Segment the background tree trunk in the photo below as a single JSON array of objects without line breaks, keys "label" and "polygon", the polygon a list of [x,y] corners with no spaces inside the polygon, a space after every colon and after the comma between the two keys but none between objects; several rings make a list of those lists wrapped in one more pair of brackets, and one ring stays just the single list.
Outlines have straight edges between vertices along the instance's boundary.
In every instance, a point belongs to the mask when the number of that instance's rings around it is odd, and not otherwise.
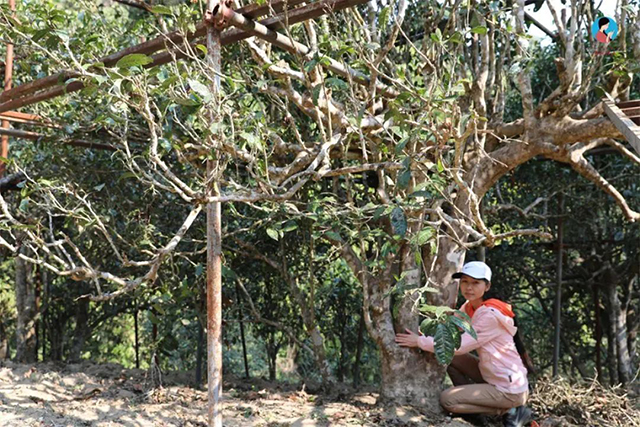
[{"label": "background tree trunk", "polygon": [[0,361],[5,360],[8,356],[8,341],[7,332],[3,321],[1,319],[0,321]]},{"label": "background tree trunk", "polygon": [[634,290],[637,289],[640,284],[640,251],[636,254],[631,271],[632,276],[629,283],[627,299],[627,323],[629,356],[631,367],[631,374],[633,375],[638,364],[636,348],[638,327],[640,326],[640,304],[634,307],[631,302],[634,295]]},{"label": "background tree trunk", "polygon": [[66,321],[62,322],[63,321],[57,322],[55,318],[50,321],[49,333],[48,333],[50,344],[50,359],[53,361],[61,361],[63,356],[64,351],[65,331],[66,325]]},{"label": "background tree trunk", "polygon": [[134,302],[135,305],[134,310],[134,343],[135,357],[136,369],[140,369],[139,356],[139,334],[138,313],[139,313],[137,301],[136,299]]},{"label": "background tree trunk", "polygon": [[346,338],[346,334],[347,330],[346,325],[346,320],[341,313],[340,317],[343,321],[341,325],[341,333],[339,338],[340,346],[340,350],[338,364],[338,371],[337,376],[339,382],[343,382],[346,368],[346,358],[348,353],[346,347],[347,347]]},{"label": "background tree trunk", "polygon": [[245,378],[249,379],[249,368],[248,364],[246,343],[245,338],[243,317],[242,310],[242,300],[241,300],[238,288],[240,288],[236,280],[235,291],[238,310],[238,317],[241,337],[241,341],[243,352],[243,357],[245,372]]},{"label": "background tree trunk", "polygon": [[291,341],[287,344],[286,350],[286,354],[280,361],[278,365],[278,369],[285,374],[291,374],[296,372],[297,368],[296,359],[298,354],[299,348],[295,342]]},{"label": "background tree trunk", "polygon": [[558,197],[559,209],[559,213],[557,229],[557,245],[556,268],[556,291],[554,309],[554,324],[555,328],[554,335],[553,375],[555,378],[558,374],[558,365],[560,358],[561,326],[562,320],[562,289],[563,267],[563,220],[562,216],[564,212],[564,198],[561,192]]},{"label": "background tree trunk", "polygon": [[277,340],[276,336],[276,331],[274,330],[270,333],[269,333],[265,342],[267,357],[268,364],[269,378],[270,381],[275,381],[277,372],[277,356],[281,343]]},{"label": "background tree trunk", "polygon": [[[326,355],[324,345],[324,339],[318,327],[315,315],[315,297],[314,293],[315,279],[312,266],[310,268],[311,272],[309,276],[311,292],[305,293],[300,287],[297,278],[292,277],[288,271],[288,264],[286,258],[286,250],[283,239],[281,242],[280,248],[282,256],[281,272],[289,288],[300,308],[306,333],[311,337],[311,346],[314,353],[316,365],[322,377],[323,385],[327,389],[334,380]],[[310,253],[313,254],[313,249]]]},{"label": "background tree trunk", "polygon": [[80,361],[85,342],[90,333],[89,322],[88,324],[89,316],[89,298],[84,298],[77,301],[73,342],[70,349],[68,361],[72,363],[76,363]]},{"label": "background tree trunk", "polygon": [[595,344],[596,366],[597,377],[600,382],[604,381],[603,380],[602,361],[601,357],[602,347],[602,331],[600,306],[599,287],[596,281],[592,284],[593,288],[594,315],[595,329]]},{"label": "background tree trunk", "polygon": [[157,311],[152,307],[151,312],[156,322],[152,322],[152,335],[153,355],[152,360],[153,364],[159,368],[159,358],[158,353],[159,349],[158,336],[158,326],[157,322],[159,319]]},{"label": "background tree trunk", "polygon": [[195,380],[195,388],[200,389],[202,382],[202,367],[204,348],[204,330],[201,322],[198,320],[197,325],[198,329],[197,342],[196,359]]},{"label": "background tree trunk", "polygon": [[360,382],[360,363],[363,346],[364,342],[364,338],[365,324],[364,315],[361,314],[360,319],[359,325],[357,342],[356,349],[356,354],[353,369],[353,386],[356,390],[359,386]]},{"label": "background tree trunk", "polygon": [[617,323],[616,327],[617,331],[616,340],[618,359],[619,380],[625,387],[630,383],[633,374],[632,370],[631,357],[628,345],[628,327],[627,322],[629,306],[633,289],[634,280],[628,280],[623,299],[619,304],[620,308],[616,317]]},{"label": "background tree trunk", "polygon": [[[17,316],[16,329],[16,354],[15,361],[22,363],[34,363],[36,360],[36,325],[37,317],[35,284],[32,276],[33,265],[25,261],[18,257],[15,257],[15,272],[16,280],[15,285]],[[26,248],[22,247],[19,252],[26,254]]]},{"label": "background tree trunk", "polygon": [[612,273],[610,268],[605,270],[604,278],[607,289],[608,310],[607,347],[607,362],[609,375],[610,385],[613,386],[619,383],[616,337],[617,335],[617,316],[616,314],[619,309],[619,303],[617,295],[617,286],[612,280]]}]

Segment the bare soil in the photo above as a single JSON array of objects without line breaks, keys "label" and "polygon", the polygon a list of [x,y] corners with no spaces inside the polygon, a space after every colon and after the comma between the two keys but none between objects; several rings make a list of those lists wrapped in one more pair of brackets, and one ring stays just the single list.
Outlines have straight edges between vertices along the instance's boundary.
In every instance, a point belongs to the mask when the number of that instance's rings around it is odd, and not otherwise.
[{"label": "bare soil", "polygon": [[[116,364],[97,364],[90,362],[71,364],[44,363],[29,365],[0,362],[0,427],[69,427],[84,426],[107,427],[207,427],[207,391],[193,389],[193,372],[175,372],[162,374],[160,387],[154,387],[147,371],[126,369]],[[374,388],[354,390],[338,385],[328,393],[313,393],[304,386],[253,379],[243,379],[225,374],[221,402],[224,426],[306,427],[333,426],[377,426],[440,427],[501,426],[499,419],[493,418],[484,424],[468,422],[458,417],[452,419],[441,414],[422,414],[409,407],[397,407],[390,410],[376,405],[378,394]],[[640,426],[640,404],[636,389],[626,394],[593,384],[580,387],[555,381],[540,382],[528,403],[540,416],[538,420],[540,427],[571,427],[581,425],[609,427],[625,427]]]},{"label": "bare soil", "polygon": [[[67,365],[48,363],[24,365],[5,362],[0,365],[0,427],[69,427],[84,426],[107,427],[161,427],[176,426],[185,427],[206,426],[207,414],[207,392],[189,387],[193,377],[189,372],[168,373],[162,376],[162,388],[153,388],[145,371],[124,369],[120,365],[84,363]],[[259,379],[245,380],[226,375],[221,402],[224,426],[266,426],[270,427],[299,426],[429,426],[468,427],[474,425],[459,419],[435,415],[429,418],[408,408],[398,408],[391,413],[375,406],[377,393],[370,391],[345,394],[337,389],[332,396],[308,393],[303,389],[292,385],[268,382]]]}]

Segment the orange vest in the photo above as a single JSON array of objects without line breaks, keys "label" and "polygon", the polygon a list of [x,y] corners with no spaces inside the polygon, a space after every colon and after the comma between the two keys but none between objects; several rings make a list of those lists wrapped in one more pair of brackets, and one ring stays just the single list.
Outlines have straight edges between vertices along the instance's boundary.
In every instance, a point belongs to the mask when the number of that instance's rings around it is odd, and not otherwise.
[{"label": "orange vest", "polygon": [[[498,309],[500,312],[509,317],[515,317],[515,315],[510,304],[504,302],[500,300],[495,298],[491,298],[482,302],[481,306],[485,305],[491,307]],[[474,309],[470,303],[466,303],[465,307],[465,311],[467,315],[471,318],[477,309]]]}]

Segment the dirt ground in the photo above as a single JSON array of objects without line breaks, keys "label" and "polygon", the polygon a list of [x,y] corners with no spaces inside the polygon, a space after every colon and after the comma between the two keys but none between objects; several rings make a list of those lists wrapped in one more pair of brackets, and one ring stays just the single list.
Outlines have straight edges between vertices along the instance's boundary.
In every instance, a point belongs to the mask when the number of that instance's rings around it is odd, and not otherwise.
[{"label": "dirt ground", "polygon": [[[162,388],[153,388],[146,371],[140,370],[128,370],[117,364],[96,364],[89,362],[68,365],[48,363],[29,365],[0,362],[0,427],[69,427],[84,426],[107,427],[185,427],[206,426],[207,398],[205,391],[190,388],[193,373],[183,372],[166,373],[162,377]],[[409,408],[396,408],[390,412],[375,405],[377,394],[373,388],[355,393],[337,386],[330,394],[313,394],[298,386],[255,379],[247,380],[225,375],[221,402],[224,427],[248,426],[285,427],[350,426],[467,427],[476,425],[457,417],[452,419],[441,415],[424,416]],[[563,416],[557,417],[550,413],[540,421],[540,427],[568,427],[578,425],[617,426],[640,426],[639,413],[630,409],[622,422],[588,422],[570,423]],[[555,406],[566,414],[586,411],[568,404],[566,399]],[[541,402],[549,403],[550,399],[539,394],[532,401],[534,407],[542,408]],[[494,418],[487,426],[501,426],[499,420]],[[555,393],[562,388],[552,386]]]},{"label": "dirt ground", "polygon": [[[69,427],[84,426],[107,427],[155,427],[176,426],[185,427],[206,426],[207,409],[206,392],[188,387],[192,377],[189,373],[169,373],[162,377],[163,388],[151,388],[145,371],[123,369],[120,365],[87,363],[66,365],[46,363],[34,365],[21,365],[5,361],[0,367],[0,427]],[[394,415],[375,407],[376,394],[370,390],[347,396],[338,392],[332,397],[312,394],[285,384],[273,384],[258,379],[249,381],[228,377],[223,384],[223,396],[221,400],[224,426],[267,426],[271,427],[298,426],[431,426],[468,427],[474,425],[457,418],[451,419],[444,417],[429,420],[424,416],[399,407]]]}]

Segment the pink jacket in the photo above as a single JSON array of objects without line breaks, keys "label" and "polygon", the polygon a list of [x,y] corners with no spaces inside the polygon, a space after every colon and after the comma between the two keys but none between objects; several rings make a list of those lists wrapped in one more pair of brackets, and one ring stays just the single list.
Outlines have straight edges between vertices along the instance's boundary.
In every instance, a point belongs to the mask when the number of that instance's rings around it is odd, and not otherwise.
[{"label": "pink jacket", "polygon": [[[477,349],[479,357],[479,367],[482,377],[487,383],[495,385],[498,390],[509,393],[520,393],[528,390],[527,370],[524,365],[514,343],[513,336],[517,330],[512,319],[493,307],[481,306],[475,312],[472,319],[472,325],[477,334],[477,340],[465,332],[461,338],[461,347],[455,351],[455,355],[461,355]],[[419,347],[425,351],[434,352],[434,337],[419,336],[418,341]],[[464,312],[464,303],[460,310]]]}]

